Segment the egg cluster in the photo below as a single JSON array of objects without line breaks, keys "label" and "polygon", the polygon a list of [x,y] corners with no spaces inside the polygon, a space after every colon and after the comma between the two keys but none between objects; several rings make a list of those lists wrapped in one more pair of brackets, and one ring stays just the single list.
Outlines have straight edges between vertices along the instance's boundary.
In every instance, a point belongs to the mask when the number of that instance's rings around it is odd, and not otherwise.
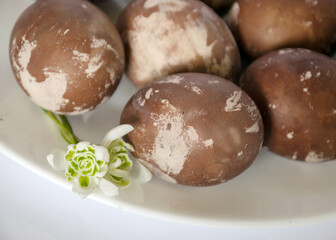
[{"label": "egg cluster", "polygon": [[[126,138],[135,148],[134,154],[142,164],[159,177],[171,182],[191,186],[207,186],[222,183],[237,176],[251,165],[263,145],[271,151],[286,158],[308,162],[322,162],[336,158],[336,63],[330,56],[336,41],[336,2],[332,0],[253,0],[210,0],[134,0],[123,9],[115,26],[104,12],[87,0],[47,0],[35,2],[22,13],[14,26],[10,40],[10,61],[15,78],[22,89],[36,104],[48,110],[62,114],[83,114],[106,102],[116,89],[124,72],[139,90],[132,96],[122,112],[121,123],[131,124],[135,129]],[[228,14],[222,17],[218,14],[230,6]]]}]

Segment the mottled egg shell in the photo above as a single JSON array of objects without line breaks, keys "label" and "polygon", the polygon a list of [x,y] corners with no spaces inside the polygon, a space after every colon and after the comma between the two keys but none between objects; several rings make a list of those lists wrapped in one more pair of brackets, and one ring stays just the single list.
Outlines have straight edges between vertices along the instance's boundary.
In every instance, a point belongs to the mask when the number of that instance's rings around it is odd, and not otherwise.
[{"label": "mottled egg shell", "polygon": [[183,73],[169,76],[147,86],[137,92],[129,101],[123,111],[120,122],[130,124],[136,129],[128,135],[128,139],[135,148],[135,155],[148,169],[161,178],[174,183],[193,186],[205,186],[218,184],[226,181],[236,176],[249,167],[259,152],[263,139],[263,126],[261,117],[255,104],[242,89],[231,82],[213,75],[197,73]]},{"label": "mottled egg shell", "polygon": [[51,111],[63,114],[80,114],[91,110],[108,99],[116,89],[122,75],[124,67],[124,49],[119,34],[107,16],[99,9],[87,1],[75,0],[45,0],[35,2],[22,13],[13,28],[10,40],[10,58],[12,69],[18,83],[29,97],[40,106]]},{"label": "mottled egg shell", "polygon": [[258,106],[264,118],[265,130],[265,144],[270,150],[287,158],[309,162],[321,162],[336,158],[336,62],[330,58],[322,54],[302,49],[282,49],[265,55],[252,63],[243,75],[241,84],[243,89],[248,93]]},{"label": "mottled egg shell", "polygon": [[188,0],[135,0],[128,5],[121,14],[117,25],[119,29],[125,46],[126,56],[126,72],[128,76],[136,86],[141,87],[160,78],[174,73],[187,72],[201,72],[214,74],[232,80],[237,79],[240,73],[241,64],[239,52],[233,36],[223,20],[210,8],[200,1]]},{"label": "mottled egg shell", "polygon": [[336,0],[268,0],[239,0],[235,2],[230,11],[229,17],[230,21],[229,25],[247,54],[254,58],[258,57],[267,52],[281,48],[294,47],[305,48],[325,53],[330,51],[332,46],[336,39]]},{"label": "mottled egg shell", "polygon": [[235,0],[200,0],[205,3],[209,6],[216,10],[219,10],[230,6],[234,1]]}]

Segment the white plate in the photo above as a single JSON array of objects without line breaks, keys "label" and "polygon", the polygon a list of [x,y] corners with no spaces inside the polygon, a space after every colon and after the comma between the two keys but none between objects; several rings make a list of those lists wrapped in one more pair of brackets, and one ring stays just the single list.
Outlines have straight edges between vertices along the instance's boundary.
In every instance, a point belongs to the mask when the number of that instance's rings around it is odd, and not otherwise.
[{"label": "white plate", "polygon": [[[167,183],[155,177],[150,183],[143,185],[141,189],[135,189],[131,188],[123,191],[119,197],[113,198],[106,197],[100,193],[95,193],[91,197],[106,204],[144,215],[170,220],[193,224],[222,227],[227,226],[263,227],[290,226],[300,224],[308,224],[336,219],[336,161],[319,164],[311,164],[292,161],[281,158],[263,149],[260,154],[250,168],[234,179],[224,184],[211,187],[198,188],[179,186]],[[1,46],[0,71],[1,76],[0,99],[0,150],[17,162],[39,175],[62,186],[70,189],[64,178],[64,174],[53,171],[46,161],[46,156],[54,147],[65,148],[66,145],[53,124],[25,95],[18,86],[11,72],[8,57],[8,40],[11,29],[17,17],[31,1],[27,0],[0,1]],[[93,112],[80,116],[69,118],[79,138],[99,143],[106,132],[118,124],[122,109],[126,102],[137,89],[124,77],[121,84],[109,102]]]}]

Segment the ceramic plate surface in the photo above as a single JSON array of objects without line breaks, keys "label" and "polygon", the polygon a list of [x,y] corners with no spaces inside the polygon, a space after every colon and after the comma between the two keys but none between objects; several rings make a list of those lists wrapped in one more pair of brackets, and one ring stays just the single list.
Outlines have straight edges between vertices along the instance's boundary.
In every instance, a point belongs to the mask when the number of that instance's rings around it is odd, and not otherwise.
[{"label": "ceramic plate surface", "polygon": [[[258,157],[249,169],[234,179],[224,184],[211,187],[197,188],[174,185],[163,181],[155,177],[150,183],[143,185],[139,188],[132,187],[123,191],[119,197],[109,198],[98,192],[92,195],[92,198],[114,207],[119,207],[132,212],[158,218],[193,224],[222,227],[227,226],[244,227],[288,226],[326,221],[336,218],[336,161],[319,164],[310,164],[286,160],[263,149]],[[0,22],[1,26],[0,39],[1,54],[0,63],[1,82],[0,91],[0,151],[37,174],[53,182],[70,189],[64,178],[64,173],[54,172],[47,162],[46,155],[51,152],[53,148],[66,148],[66,144],[60,136],[55,126],[42,112],[39,108],[30,101],[18,86],[11,71],[8,58],[8,42],[11,29],[17,17],[32,1],[16,0],[0,1]],[[118,125],[122,109],[128,100],[137,89],[124,77],[115,94],[104,106],[82,116],[69,117],[74,129],[80,138],[99,143],[108,130]],[[116,10],[115,6],[125,6],[125,1],[108,3],[106,7]]]}]

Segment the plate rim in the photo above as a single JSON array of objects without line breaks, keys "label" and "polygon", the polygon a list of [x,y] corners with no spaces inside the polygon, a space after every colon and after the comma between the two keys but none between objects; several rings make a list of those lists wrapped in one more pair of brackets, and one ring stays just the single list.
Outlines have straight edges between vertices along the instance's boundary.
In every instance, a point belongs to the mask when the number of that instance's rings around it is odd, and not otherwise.
[{"label": "plate rim", "polygon": [[[87,197],[110,207],[115,207],[135,214],[160,220],[197,226],[217,228],[232,228],[239,229],[237,228],[256,229],[292,227],[297,227],[323,223],[329,222],[336,219],[336,211],[333,212],[320,214],[315,216],[301,217],[293,219],[260,220],[259,219],[255,220],[227,219],[220,220],[212,219],[196,218],[192,216],[166,212],[168,211],[161,211],[148,208],[142,208],[133,204],[121,201],[110,201],[105,199],[112,199],[110,198],[104,198],[101,193],[93,193]],[[34,164],[26,159],[26,158],[8,146],[0,138],[0,152],[13,161],[35,174],[52,183],[70,191],[69,184],[65,181],[61,181],[47,170],[42,168],[38,164]]]}]

